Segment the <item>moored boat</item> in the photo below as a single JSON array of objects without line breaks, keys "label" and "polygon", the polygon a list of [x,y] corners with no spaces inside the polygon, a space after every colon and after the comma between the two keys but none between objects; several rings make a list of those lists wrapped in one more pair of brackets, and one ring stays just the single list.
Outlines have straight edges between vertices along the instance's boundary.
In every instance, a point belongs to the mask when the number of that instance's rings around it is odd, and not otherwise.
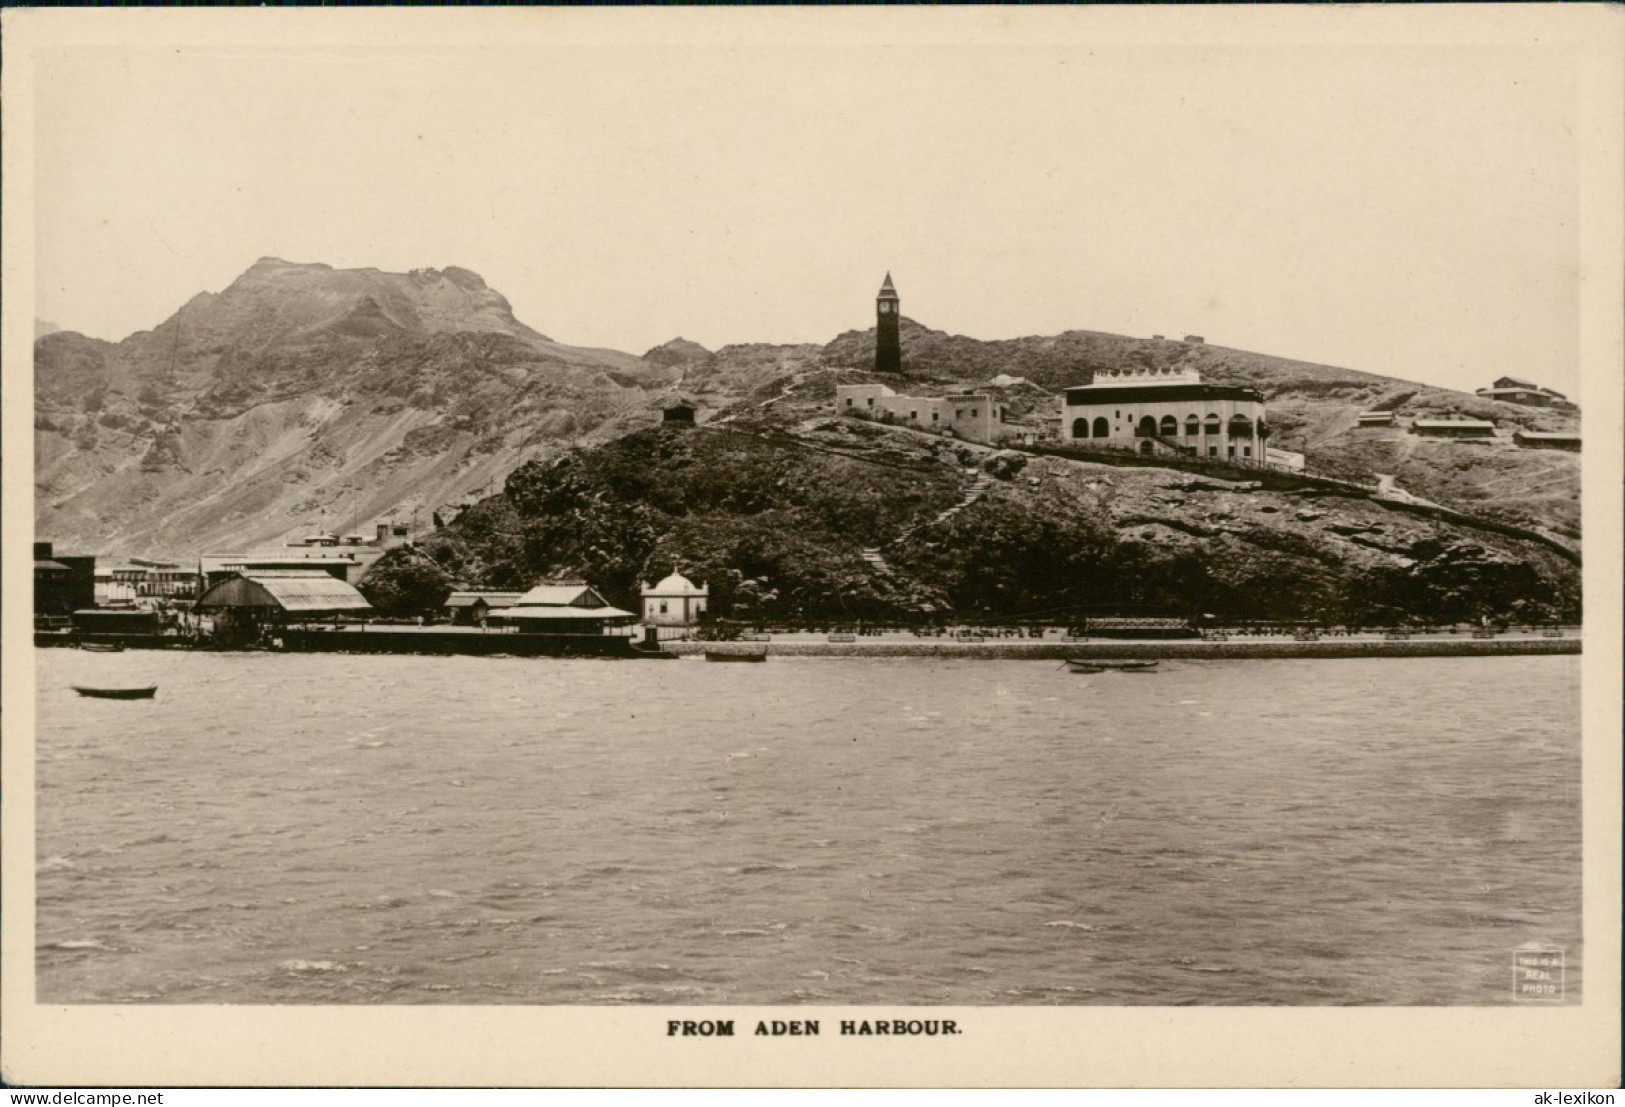
[{"label": "moored boat", "polygon": [[96,698],[117,699],[153,699],[157,690],[157,685],[115,688],[72,685],[73,689],[81,696]]},{"label": "moored boat", "polygon": [[1066,663],[1071,671],[1081,673],[1096,673],[1106,671],[1139,672],[1154,672],[1158,670],[1159,661],[1155,659],[1145,660],[1101,660],[1085,658],[1070,658]]},{"label": "moored boat", "polygon": [[705,660],[709,662],[763,662],[767,660],[766,650],[754,651],[734,651],[706,650],[704,654]]}]

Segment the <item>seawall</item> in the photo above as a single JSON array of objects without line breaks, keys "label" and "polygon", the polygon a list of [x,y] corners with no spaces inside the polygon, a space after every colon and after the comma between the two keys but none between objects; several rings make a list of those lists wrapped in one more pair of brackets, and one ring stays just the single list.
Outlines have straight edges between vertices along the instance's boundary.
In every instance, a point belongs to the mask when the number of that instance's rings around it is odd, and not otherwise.
[{"label": "seawall", "polygon": [[1152,641],[1096,640],[1072,643],[1010,640],[981,643],[966,643],[934,640],[839,643],[815,642],[717,643],[667,641],[661,649],[680,656],[697,656],[708,652],[764,651],[770,656],[833,657],[930,657],[1056,661],[1072,658],[1143,660],[1159,659],[1224,660],[1283,658],[1334,659],[1346,658],[1546,655],[1581,654],[1581,639],[1509,638],[1499,639],[1439,638],[1432,639],[1384,640],[1324,639],[1317,641],[1263,639],[1244,641]]}]

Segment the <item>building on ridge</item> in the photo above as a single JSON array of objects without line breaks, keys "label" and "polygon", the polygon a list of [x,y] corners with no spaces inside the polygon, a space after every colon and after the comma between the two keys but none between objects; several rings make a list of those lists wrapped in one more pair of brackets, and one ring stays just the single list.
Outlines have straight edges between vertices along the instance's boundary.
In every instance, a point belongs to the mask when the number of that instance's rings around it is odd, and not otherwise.
[{"label": "building on ridge", "polygon": [[1493,439],[1497,437],[1495,424],[1489,421],[1463,418],[1449,419],[1419,419],[1412,421],[1411,432],[1419,436],[1476,439]]},{"label": "building on ridge", "polygon": [[1091,383],[1066,389],[1062,402],[1061,441],[1068,444],[1132,450],[1145,454],[1163,453],[1266,463],[1265,444],[1269,434],[1263,394],[1251,388],[1203,383],[1195,367],[1134,367],[1098,372]]},{"label": "building on ridge", "polygon": [[937,397],[917,397],[901,395],[884,384],[838,385],[836,391],[836,412],[891,424],[940,433],[948,432],[967,441],[990,444],[1004,438],[1008,433],[1004,427],[1005,409],[990,395],[982,392],[953,394]]},{"label": "building on ridge", "polygon": [[1529,406],[1554,408],[1560,410],[1574,411],[1579,409],[1565,395],[1522,378],[1503,376],[1495,381],[1491,387],[1476,390],[1476,394],[1485,398]]},{"label": "building on ridge", "polygon": [[1523,448],[1557,449],[1573,452],[1581,452],[1581,435],[1577,432],[1548,432],[1519,430],[1514,432],[1513,439],[1516,445]]}]

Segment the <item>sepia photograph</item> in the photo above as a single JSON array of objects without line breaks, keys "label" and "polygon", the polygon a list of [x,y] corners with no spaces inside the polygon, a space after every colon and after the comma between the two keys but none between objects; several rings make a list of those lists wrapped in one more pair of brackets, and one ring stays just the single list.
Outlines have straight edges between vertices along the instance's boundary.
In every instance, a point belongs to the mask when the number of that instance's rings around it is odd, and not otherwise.
[{"label": "sepia photograph", "polygon": [[[1619,1012],[1619,28],[1606,10],[706,10],[5,12],[6,990],[9,1082],[460,1083],[1258,1083],[1515,1082],[1528,1072],[1616,1083]],[[231,1045],[93,1056],[115,1030],[214,1026]],[[1043,1046],[1087,1031],[1150,1044],[1089,1055]],[[454,1026],[547,1040],[542,1052],[484,1050]],[[284,1036],[273,1062],[244,1043],[265,1026]],[[1264,1046],[1301,1034],[1306,1060]]]}]

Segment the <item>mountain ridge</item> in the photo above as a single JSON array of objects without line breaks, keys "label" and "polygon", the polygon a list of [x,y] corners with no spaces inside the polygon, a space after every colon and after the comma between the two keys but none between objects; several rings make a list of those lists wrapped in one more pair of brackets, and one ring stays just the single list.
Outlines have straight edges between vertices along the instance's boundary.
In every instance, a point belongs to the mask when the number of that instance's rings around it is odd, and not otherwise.
[{"label": "mountain ridge", "polygon": [[[264,257],[220,292],[200,292],[160,325],[113,343],[63,331],[36,340],[35,436],[38,532],[64,545],[100,552],[168,556],[268,544],[307,532],[319,517],[353,518],[358,527],[413,512],[453,514],[483,497],[521,464],[604,443],[660,420],[659,408],[679,391],[699,406],[701,422],[763,412],[790,425],[831,412],[836,382],[872,379],[874,329],[846,331],[824,344],[738,343],[714,351],[680,338],[635,354],[561,343],[519,321],[509,301],[473,271],[454,266],[394,273]],[[986,343],[903,319],[901,330],[906,380],[888,382],[900,390],[983,388],[1001,372],[1032,382],[998,390],[1018,419],[1037,429],[1059,420],[1050,391],[1086,382],[1096,370],[1134,364],[1195,366],[1207,379],[1262,388],[1281,441],[1325,462],[1387,473],[1420,496],[1577,536],[1578,459],[1565,455],[1529,456],[1353,429],[1353,415],[1371,404],[1389,403],[1412,413],[1480,414],[1532,429],[1567,429],[1573,419],[1379,375],[1229,349],[1076,330]],[[1497,483],[1481,490],[1480,468]]]}]

